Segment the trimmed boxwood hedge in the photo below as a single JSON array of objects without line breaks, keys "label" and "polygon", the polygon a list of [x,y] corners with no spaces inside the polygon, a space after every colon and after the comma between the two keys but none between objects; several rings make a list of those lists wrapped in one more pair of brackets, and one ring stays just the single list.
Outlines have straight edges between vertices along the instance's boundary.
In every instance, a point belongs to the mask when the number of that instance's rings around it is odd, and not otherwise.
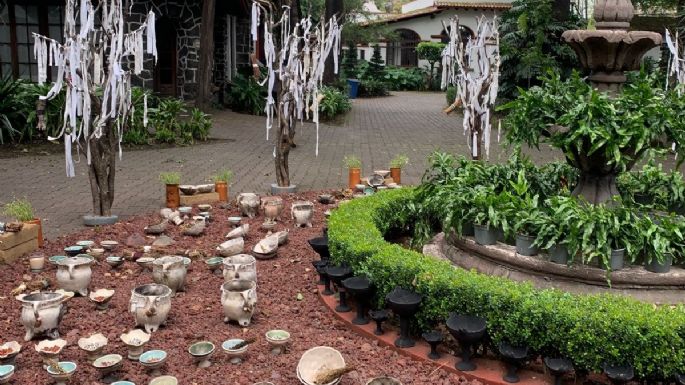
[{"label": "trimmed boxwood hedge", "polygon": [[442,261],[385,241],[383,236],[399,229],[405,229],[413,222],[409,209],[413,204],[414,190],[406,188],[384,192],[343,203],[329,218],[329,244],[334,262],[349,264],[357,274],[366,274],[377,286],[376,301],[381,304],[386,294],[398,285],[421,293],[424,298],[418,317],[420,327],[425,330],[436,320],[445,320],[450,311],[481,316],[487,318],[489,335],[495,343],[505,341],[516,344],[524,344],[539,354],[571,358],[578,369],[600,372],[604,363],[633,365],[637,376],[648,379],[665,379],[682,372],[685,367],[685,313],[683,307],[658,307],[621,296],[607,295],[575,295],[556,290],[539,290],[530,285],[461,269],[446,261]]}]

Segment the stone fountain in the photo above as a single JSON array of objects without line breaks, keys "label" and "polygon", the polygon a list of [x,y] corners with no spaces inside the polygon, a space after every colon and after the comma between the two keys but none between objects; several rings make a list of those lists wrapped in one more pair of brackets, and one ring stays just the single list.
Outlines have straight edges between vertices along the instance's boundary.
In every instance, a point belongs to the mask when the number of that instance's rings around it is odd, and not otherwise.
[{"label": "stone fountain", "polygon": [[[596,0],[594,14],[597,30],[570,30],[563,33],[562,37],[574,50],[580,61],[583,68],[590,71],[589,80],[594,87],[601,91],[607,91],[611,96],[620,93],[623,85],[627,80],[625,72],[639,70],[643,56],[651,49],[662,44],[662,36],[657,33],[645,31],[629,31],[631,21],[634,15],[634,8],[630,0]],[[588,202],[597,203],[609,201],[612,196],[619,194],[616,184],[616,175],[618,171],[615,165],[611,165],[602,151],[596,151],[591,155],[586,153],[574,154],[577,160],[574,165],[580,169],[581,175],[578,185],[572,194],[583,196]],[[564,127],[557,127],[558,130],[568,130]]]}]

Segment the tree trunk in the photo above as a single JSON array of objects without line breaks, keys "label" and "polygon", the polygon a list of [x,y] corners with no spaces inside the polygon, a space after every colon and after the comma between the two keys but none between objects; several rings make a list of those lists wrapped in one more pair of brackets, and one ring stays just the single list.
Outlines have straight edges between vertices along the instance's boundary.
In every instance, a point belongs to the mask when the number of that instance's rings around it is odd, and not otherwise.
[{"label": "tree trunk", "polygon": [[203,110],[207,110],[211,105],[213,64],[214,42],[214,24],[216,4],[216,0],[203,0],[202,17],[200,28],[200,52],[198,74],[198,92],[196,100],[196,106]]},{"label": "tree trunk", "polygon": [[117,139],[111,121],[109,122],[103,131],[103,136],[99,139],[94,138],[86,139],[90,141],[91,163],[88,168],[93,204],[93,211],[94,215],[103,216],[111,216],[111,209],[114,197],[114,189]]},{"label": "tree trunk", "polygon": [[[343,8],[342,0],[326,0],[325,16],[325,20],[329,20],[335,15],[338,19],[342,16]],[[333,57],[331,54],[327,59],[325,65],[323,79],[323,83],[328,85],[332,84],[335,80],[336,76],[334,70],[334,66]]]},{"label": "tree trunk", "polygon": [[553,12],[555,17],[558,21],[567,21],[570,16],[571,5],[570,4],[570,0],[554,0],[553,8]]},{"label": "tree trunk", "polygon": [[[278,131],[276,139],[276,149],[275,166],[277,183],[279,187],[287,187],[291,185],[289,177],[289,154],[295,131],[293,126],[291,127],[290,122],[287,116],[292,116],[294,112],[294,104],[290,102],[289,109],[291,111],[283,111],[284,105],[279,103],[278,122]],[[279,95],[279,100],[283,100],[286,91],[281,91]],[[293,120],[293,125],[295,124]]]},{"label": "tree trunk", "polygon": [[608,203],[612,201],[613,197],[619,195],[619,192],[616,183],[617,174],[599,175],[594,175],[585,173],[581,172],[578,184],[572,193],[573,196],[578,196],[582,197],[588,202],[593,204]]}]

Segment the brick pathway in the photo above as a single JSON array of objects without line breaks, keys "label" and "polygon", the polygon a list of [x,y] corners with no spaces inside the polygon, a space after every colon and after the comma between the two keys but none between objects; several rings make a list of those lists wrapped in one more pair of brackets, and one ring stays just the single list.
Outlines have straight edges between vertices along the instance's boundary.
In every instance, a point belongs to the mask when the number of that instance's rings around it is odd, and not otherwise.
[{"label": "brick pathway", "polygon": [[[298,147],[290,153],[291,180],[303,190],[343,187],[346,183],[346,171],[341,164],[345,154],[355,154],[362,159],[364,172],[368,173],[375,169],[387,169],[389,161],[396,153],[406,154],[411,162],[403,172],[403,183],[418,183],[425,168],[427,155],[436,148],[465,155],[468,153],[461,128],[461,119],[457,115],[447,116],[441,113],[445,101],[444,94],[399,92],[384,98],[355,100],[352,111],[338,122],[321,125],[319,157],[315,157],[315,129],[313,124],[298,125],[296,140]],[[266,192],[275,179],[271,145],[265,139],[264,118],[234,113],[229,111],[219,111],[214,116],[213,137],[227,140],[210,144],[155,150],[125,151],[117,167],[114,213],[123,216],[154,211],[163,205],[163,185],[157,180],[160,171],[178,171],[183,174],[182,183],[204,183],[218,168],[229,167],[237,175],[230,188],[230,195],[244,191]],[[28,197],[43,220],[46,237],[51,238],[71,232],[81,226],[81,216],[91,212],[91,198],[85,163],[77,165],[77,176],[71,180],[65,177],[63,153],[56,150],[55,154],[4,159],[0,162],[0,202],[16,197]],[[558,151],[530,153],[538,161],[558,156]],[[493,145],[493,160],[506,157],[497,145]]]}]

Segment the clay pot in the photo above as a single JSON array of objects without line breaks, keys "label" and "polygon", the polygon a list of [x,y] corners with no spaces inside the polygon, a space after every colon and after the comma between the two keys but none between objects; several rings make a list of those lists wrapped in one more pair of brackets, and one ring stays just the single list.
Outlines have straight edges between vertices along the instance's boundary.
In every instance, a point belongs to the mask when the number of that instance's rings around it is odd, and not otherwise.
[{"label": "clay pot", "polygon": [[261,206],[264,212],[264,215],[269,222],[273,222],[279,218],[284,206],[282,198],[275,196],[271,197],[266,197],[262,198],[261,202]]},{"label": "clay pot", "polygon": [[35,336],[39,334],[44,334],[53,339],[59,338],[58,327],[65,309],[62,305],[66,297],[60,293],[56,293],[44,292],[46,293],[23,294],[16,297],[22,304],[21,322],[26,329],[25,341],[29,341]]},{"label": "clay pot", "polygon": [[83,296],[88,296],[88,287],[91,281],[92,272],[90,266],[93,260],[90,256],[78,256],[74,257],[68,257],[59,261],[58,264],[58,270],[56,274],[56,278],[59,288],[69,291],[73,291]]},{"label": "clay pot", "polygon": [[302,227],[312,227],[311,221],[313,216],[314,206],[313,202],[305,201],[297,201],[293,203],[291,209],[291,217],[295,222],[297,226]]},{"label": "clay pot", "polygon": [[184,286],[187,271],[184,262],[183,257],[179,256],[165,256],[156,259],[152,262],[153,270],[152,274],[154,282],[156,283],[168,286],[172,290],[172,294],[174,294],[178,291],[182,291]]},{"label": "clay pot", "polygon": [[357,185],[361,183],[361,179],[360,175],[361,173],[361,169],[359,168],[351,168],[349,169],[348,182],[348,188],[352,190],[354,190],[356,186]]},{"label": "clay pot", "polygon": [[179,184],[167,184],[166,187],[166,207],[174,209],[180,206],[180,199]]},{"label": "clay pot", "polygon": [[246,216],[250,218],[254,218],[257,214],[257,210],[260,205],[260,199],[258,195],[254,193],[242,193],[238,196],[236,201],[241,210],[243,216]]},{"label": "clay pot", "polygon": [[232,320],[237,321],[240,325],[244,327],[249,325],[257,300],[256,282],[247,280],[234,280],[224,283],[221,287],[221,301],[225,315],[224,322],[227,323]]},{"label": "clay pot", "polygon": [[166,323],[167,317],[171,307],[171,298],[172,292],[170,288],[164,285],[156,284],[148,284],[136,287],[132,292],[129,311],[134,314],[136,321],[136,326],[144,326],[146,332],[151,333],[157,330],[161,325]]},{"label": "clay pot", "polygon": [[224,265],[223,273],[224,281],[229,282],[234,279],[248,280],[256,282],[257,278],[256,259],[252,256],[248,254],[237,254],[223,259],[223,267]]},{"label": "clay pot", "polygon": [[33,218],[35,219],[28,221],[26,221],[23,223],[37,225],[38,227],[38,233],[37,237],[38,247],[43,247],[44,242],[42,228],[42,224],[41,219],[37,218]]},{"label": "clay pot", "polygon": [[228,185],[227,183],[222,181],[217,181],[219,182],[215,182],[215,190],[219,195],[219,200],[222,202],[227,202],[228,200]]},{"label": "clay pot", "polygon": [[390,176],[393,180],[393,182],[397,184],[401,184],[401,168],[390,168]]}]

